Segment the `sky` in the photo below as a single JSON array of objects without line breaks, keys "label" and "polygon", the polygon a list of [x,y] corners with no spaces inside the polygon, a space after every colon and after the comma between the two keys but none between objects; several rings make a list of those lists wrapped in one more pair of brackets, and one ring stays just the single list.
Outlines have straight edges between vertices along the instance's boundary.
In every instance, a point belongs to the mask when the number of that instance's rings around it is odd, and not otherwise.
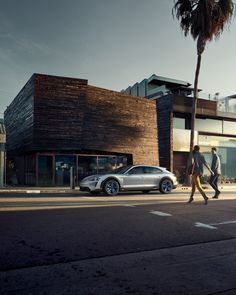
[{"label": "sky", "polygon": [[[166,77],[187,81],[193,85],[196,62],[196,44],[190,36],[186,38],[180,29],[178,20],[172,17],[173,0],[50,0],[0,0],[0,118],[6,108],[29,79],[33,73],[38,73],[87,79],[89,84],[100,87],[119,91],[154,74]],[[213,94],[217,92],[224,96],[236,94],[236,77],[234,73],[236,36],[236,21],[234,17],[229,30],[225,31],[218,41],[213,41],[208,44],[202,58],[202,63],[199,80],[199,86],[204,92]]]}]

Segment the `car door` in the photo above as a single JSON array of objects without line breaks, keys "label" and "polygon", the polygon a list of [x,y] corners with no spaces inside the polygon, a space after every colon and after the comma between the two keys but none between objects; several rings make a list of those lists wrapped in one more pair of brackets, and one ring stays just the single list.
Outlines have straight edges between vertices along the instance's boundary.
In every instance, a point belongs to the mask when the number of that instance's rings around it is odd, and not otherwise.
[{"label": "car door", "polygon": [[123,177],[123,188],[128,189],[138,189],[142,187],[143,185],[143,167],[141,166],[137,166],[132,168],[128,171],[126,173]]},{"label": "car door", "polygon": [[156,167],[151,167],[147,166],[143,168],[144,170],[143,178],[143,182],[145,186],[145,188],[159,188],[159,186],[161,179],[163,175],[162,174],[162,170]]}]

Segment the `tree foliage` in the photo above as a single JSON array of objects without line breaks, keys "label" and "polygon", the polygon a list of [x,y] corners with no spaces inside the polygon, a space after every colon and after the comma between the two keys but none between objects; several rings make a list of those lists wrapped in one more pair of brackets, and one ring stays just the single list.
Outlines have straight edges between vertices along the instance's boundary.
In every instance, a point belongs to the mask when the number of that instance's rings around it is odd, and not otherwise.
[{"label": "tree foliage", "polygon": [[198,54],[202,54],[204,50],[207,41],[211,41],[213,38],[217,38],[221,35],[225,28],[230,22],[234,13],[234,8],[235,6],[232,0],[179,0],[174,2],[174,6],[172,12],[173,16],[175,15],[180,22],[180,26],[186,36],[190,33],[195,41],[197,39],[197,44]]}]

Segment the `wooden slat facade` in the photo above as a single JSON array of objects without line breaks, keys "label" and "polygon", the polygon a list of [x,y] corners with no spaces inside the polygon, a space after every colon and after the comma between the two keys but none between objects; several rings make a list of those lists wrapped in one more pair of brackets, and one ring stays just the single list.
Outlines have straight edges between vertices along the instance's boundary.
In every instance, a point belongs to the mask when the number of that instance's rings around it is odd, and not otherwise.
[{"label": "wooden slat facade", "polygon": [[34,133],[33,150],[82,150],[82,138],[84,119],[84,114],[86,107],[87,85],[87,80],[41,75],[34,75],[34,82],[35,87],[34,98]]},{"label": "wooden slat facade", "polygon": [[7,108],[4,114],[4,119],[6,130],[6,150],[10,153],[17,151],[19,152],[24,151],[31,150],[33,143],[34,117],[33,119],[34,111],[34,81],[33,76],[26,84],[19,93],[13,101]]},{"label": "wooden slat facade", "polygon": [[[197,109],[196,111],[197,115],[203,115],[215,117],[218,115],[217,112],[217,102],[215,101],[211,101],[203,99],[198,99],[197,104]],[[176,95],[174,96],[173,97],[173,110],[174,112],[191,113],[192,111],[192,98],[190,97],[180,96]]]},{"label": "wooden slat facade", "polygon": [[8,155],[17,158],[23,174],[22,159],[25,155],[30,155],[40,152],[78,153],[105,154],[126,154],[132,156],[133,163],[159,165],[156,102],[144,98],[140,98],[88,85],[87,80],[36,74],[34,74],[8,108],[5,113],[5,120],[7,136],[7,147]]},{"label": "wooden slat facade", "polygon": [[90,86],[87,87],[87,105],[85,115],[83,131],[83,147],[89,147],[95,150],[115,151],[134,155],[133,156],[133,162],[137,164],[140,163],[157,165],[159,163],[158,158],[157,122],[156,115],[156,106],[155,101],[151,101],[147,99],[143,98],[134,97],[116,92]]}]

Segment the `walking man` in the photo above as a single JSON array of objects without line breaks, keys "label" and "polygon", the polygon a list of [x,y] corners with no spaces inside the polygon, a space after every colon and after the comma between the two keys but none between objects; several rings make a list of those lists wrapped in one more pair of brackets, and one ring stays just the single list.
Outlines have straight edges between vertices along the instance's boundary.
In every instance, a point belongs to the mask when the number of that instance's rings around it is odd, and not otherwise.
[{"label": "walking man", "polygon": [[190,197],[188,203],[190,203],[195,199],[193,198],[196,188],[196,187],[203,197],[205,202],[205,205],[207,205],[207,202],[208,198],[205,193],[202,187],[201,183],[200,178],[203,174],[203,165],[210,171],[211,175],[214,175],[214,173],[206,162],[204,157],[200,152],[200,147],[197,145],[195,145],[192,154],[192,163],[191,168],[190,175],[192,175],[192,189]]},{"label": "walking man", "polygon": [[217,153],[217,149],[214,147],[213,146],[211,150],[212,156],[211,170],[214,172],[214,175],[211,175],[209,182],[212,187],[215,191],[215,195],[212,197],[215,199],[217,199],[220,193],[221,193],[218,188],[218,178],[221,173],[221,166],[220,159]]}]

